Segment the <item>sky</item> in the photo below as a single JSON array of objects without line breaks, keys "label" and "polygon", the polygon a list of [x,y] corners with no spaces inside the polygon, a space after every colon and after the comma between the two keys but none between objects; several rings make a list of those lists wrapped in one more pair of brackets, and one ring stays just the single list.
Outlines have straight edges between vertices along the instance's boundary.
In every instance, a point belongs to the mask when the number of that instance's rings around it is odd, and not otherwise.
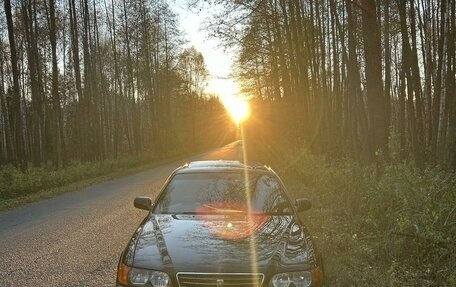
[{"label": "sky", "polygon": [[210,75],[206,92],[216,94],[220,96],[222,100],[237,97],[238,95],[238,87],[234,80],[229,78],[234,55],[219,45],[219,41],[213,38],[209,38],[207,33],[202,28],[204,19],[210,16],[210,11],[204,9],[197,14],[193,11],[186,10],[186,0],[175,0],[170,5],[179,16],[180,24],[180,28],[186,35],[186,39],[189,41],[188,46],[194,46],[197,51],[201,52],[203,56]]}]

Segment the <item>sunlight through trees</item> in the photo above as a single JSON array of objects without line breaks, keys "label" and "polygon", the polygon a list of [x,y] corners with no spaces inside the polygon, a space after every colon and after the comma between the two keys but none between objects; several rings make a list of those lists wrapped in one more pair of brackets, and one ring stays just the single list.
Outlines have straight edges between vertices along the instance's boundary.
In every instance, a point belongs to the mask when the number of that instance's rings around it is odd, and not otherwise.
[{"label": "sunlight through trees", "polygon": [[222,105],[216,98],[203,95],[208,73],[202,56],[193,48],[184,49],[183,33],[178,29],[178,20],[167,1],[108,1],[75,0],[61,1],[50,0],[42,1],[22,0],[11,2],[5,0],[0,15],[0,164],[13,164],[25,170],[28,164],[58,168],[72,161],[94,161],[126,154],[139,154],[146,151],[159,154],[182,150],[189,150],[219,144],[233,138],[222,132],[221,126],[231,125]]}]

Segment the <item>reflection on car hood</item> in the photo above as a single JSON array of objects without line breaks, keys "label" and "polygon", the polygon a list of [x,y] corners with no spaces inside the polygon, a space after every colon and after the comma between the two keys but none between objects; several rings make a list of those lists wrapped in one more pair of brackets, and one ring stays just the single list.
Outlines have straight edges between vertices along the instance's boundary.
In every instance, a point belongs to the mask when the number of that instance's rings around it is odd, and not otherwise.
[{"label": "reflection on car hood", "polygon": [[[130,264],[136,267],[174,272],[217,272],[276,272],[282,269],[308,269],[314,266],[314,256],[310,241],[303,227],[299,226],[292,215],[270,216],[264,215],[260,218],[256,215],[249,216],[241,215],[153,215],[141,226],[133,237],[127,252],[126,257]],[[228,236],[233,233],[241,232],[249,227],[252,232],[238,236]]]}]

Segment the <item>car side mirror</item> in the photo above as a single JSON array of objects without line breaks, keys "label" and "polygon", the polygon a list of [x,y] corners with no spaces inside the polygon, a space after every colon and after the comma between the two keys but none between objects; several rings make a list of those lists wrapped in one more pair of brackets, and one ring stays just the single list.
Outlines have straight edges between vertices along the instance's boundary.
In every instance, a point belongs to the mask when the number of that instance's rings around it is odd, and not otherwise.
[{"label": "car side mirror", "polygon": [[134,200],[134,206],[137,208],[149,211],[150,210],[152,206],[152,202],[151,198],[143,196],[139,197],[136,197]]},{"label": "car side mirror", "polygon": [[298,212],[302,212],[310,209],[312,205],[310,200],[306,198],[298,198],[300,199],[296,199],[295,204],[296,208]]}]

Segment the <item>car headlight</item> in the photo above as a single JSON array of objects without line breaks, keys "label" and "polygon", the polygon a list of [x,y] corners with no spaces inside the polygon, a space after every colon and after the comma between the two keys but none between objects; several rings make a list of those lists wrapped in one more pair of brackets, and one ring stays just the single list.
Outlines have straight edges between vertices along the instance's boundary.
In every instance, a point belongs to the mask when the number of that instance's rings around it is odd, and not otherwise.
[{"label": "car headlight", "polygon": [[144,269],[132,268],[128,275],[129,280],[133,286],[145,286],[147,283],[154,287],[167,287],[170,282],[170,278],[166,273],[158,271],[148,270]]},{"label": "car headlight", "polygon": [[312,276],[311,272],[307,271],[301,271],[297,272],[294,272],[280,273],[273,276],[271,280],[272,284],[273,287],[287,287],[291,286],[298,287],[306,287],[311,286],[312,282]]}]

